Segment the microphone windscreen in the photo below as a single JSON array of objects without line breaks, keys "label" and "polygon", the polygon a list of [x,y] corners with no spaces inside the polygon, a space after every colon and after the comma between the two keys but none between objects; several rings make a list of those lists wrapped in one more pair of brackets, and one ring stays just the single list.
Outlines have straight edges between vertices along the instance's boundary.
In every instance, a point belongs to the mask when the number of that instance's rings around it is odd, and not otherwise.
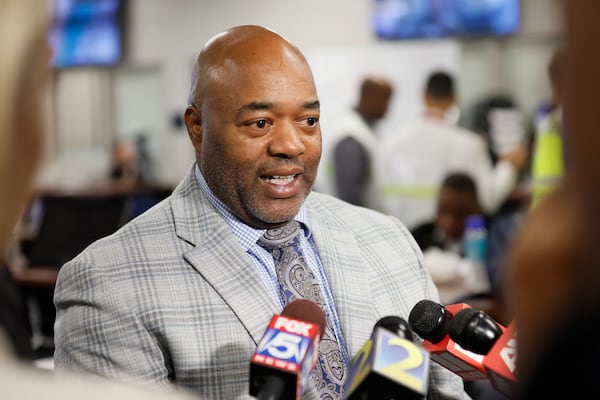
[{"label": "microphone windscreen", "polygon": [[424,299],[418,302],[411,311],[409,317],[409,322],[413,331],[422,338],[431,342],[436,343],[442,340],[446,335],[446,324],[449,317],[448,313],[444,306],[433,301]]},{"label": "microphone windscreen", "polygon": [[398,316],[393,315],[383,317],[377,321],[374,328],[381,327],[390,331],[400,337],[410,341],[414,341],[414,337],[413,332],[406,320]]},{"label": "microphone windscreen", "polygon": [[326,326],[326,318],[324,313],[320,306],[315,302],[309,299],[299,298],[290,302],[285,306],[280,315],[299,320],[312,323],[320,327],[320,336],[322,336]]},{"label": "microphone windscreen", "polygon": [[465,341],[467,333],[466,330],[471,320],[479,311],[472,308],[462,310],[455,315],[452,322],[449,325],[449,334],[452,339],[460,343]]},{"label": "microphone windscreen", "polygon": [[466,308],[455,314],[448,326],[448,333],[451,339],[462,346],[464,348],[477,354],[487,354],[503,332],[494,320],[482,311],[471,308]]}]

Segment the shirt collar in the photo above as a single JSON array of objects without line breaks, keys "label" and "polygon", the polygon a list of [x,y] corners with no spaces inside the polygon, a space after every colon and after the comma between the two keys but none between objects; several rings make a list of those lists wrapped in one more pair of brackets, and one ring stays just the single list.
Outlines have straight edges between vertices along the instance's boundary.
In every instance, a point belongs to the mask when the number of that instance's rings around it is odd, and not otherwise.
[{"label": "shirt collar", "polygon": [[[244,249],[248,250],[255,245],[258,240],[264,233],[266,229],[258,229],[248,225],[235,215],[228,206],[215,196],[204,179],[197,163],[195,169],[195,176],[201,191],[208,199],[211,204],[223,218],[230,228]],[[294,219],[300,223],[305,236],[308,240],[312,234],[304,205],[303,204]]]}]

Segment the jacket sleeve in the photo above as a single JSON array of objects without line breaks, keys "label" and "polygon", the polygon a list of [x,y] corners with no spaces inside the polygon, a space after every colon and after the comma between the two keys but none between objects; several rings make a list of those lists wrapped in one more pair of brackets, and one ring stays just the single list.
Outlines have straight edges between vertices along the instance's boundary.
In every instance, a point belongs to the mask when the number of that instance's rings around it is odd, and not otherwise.
[{"label": "jacket sleeve", "polygon": [[118,288],[120,282],[115,282],[114,277],[101,268],[95,268],[80,256],[61,267],[56,287],[54,300],[57,313],[55,327],[55,351],[54,360],[57,373],[68,372],[87,373],[117,380],[153,383],[163,386],[171,386],[169,380],[169,364],[158,338],[146,328],[132,308],[136,302],[127,300],[126,291]]}]

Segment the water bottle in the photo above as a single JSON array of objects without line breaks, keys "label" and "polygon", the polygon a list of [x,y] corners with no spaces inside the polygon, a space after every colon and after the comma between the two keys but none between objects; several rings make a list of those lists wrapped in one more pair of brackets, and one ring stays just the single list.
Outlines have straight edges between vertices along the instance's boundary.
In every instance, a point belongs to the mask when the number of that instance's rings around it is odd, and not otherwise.
[{"label": "water bottle", "polygon": [[465,259],[470,262],[471,272],[467,279],[467,283],[473,292],[486,292],[490,290],[490,284],[485,263],[486,259],[487,246],[488,242],[488,236],[485,217],[478,214],[468,216],[465,221],[465,229],[463,239]]}]

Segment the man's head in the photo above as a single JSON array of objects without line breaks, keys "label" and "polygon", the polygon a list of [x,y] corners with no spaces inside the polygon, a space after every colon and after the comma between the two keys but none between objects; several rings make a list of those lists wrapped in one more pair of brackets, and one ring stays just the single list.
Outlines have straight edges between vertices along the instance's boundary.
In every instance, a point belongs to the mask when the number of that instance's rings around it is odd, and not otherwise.
[{"label": "man's head", "polygon": [[475,214],[481,214],[482,210],[477,195],[477,190],[476,185],[471,177],[463,173],[450,173],[443,181],[440,188],[438,199],[436,221],[436,228],[442,233],[444,238],[448,240],[460,240],[464,232],[464,224],[467,216]]},{"label": "man's head", "polygon": [[247,224],[263,228],[281,225],[293,219],[311,190],[316,175],[321,153],[320,111],[318,98],[311,70],[302,53],[288,41],[276,33],[263,27],[247,25],[232,28],[210,39],[199,54],[193,73],[189,105],[185,112],[185,123],[196,153],[196,159],[203,176],[213,193]]},{"label": "man's head", "polygon": [[424,100],[427,107],[439,110],[443,112],[447,111],[451,107],[455,105],[456,101],[456,95],[453,78],[449,73],[442,71],[436,71],[430,74],[426,82],[424,96]]},{"label": "man's head", "polygon": [[360,89],[359,102],[357,106],[357,111],[370,123],[374,123],[383,118],[387,112],[393,92],[393,87],[390,81],[384,78],[371,76],[373,77],[368,77],[363,80]]},{"label": "man's head", "polygon": [[134,145],[130,142],[120,139],[115,139],[112,144],[112,155],[114,164],[120,166],[130,164],[134,162],[136,157],[136,151]]}]

